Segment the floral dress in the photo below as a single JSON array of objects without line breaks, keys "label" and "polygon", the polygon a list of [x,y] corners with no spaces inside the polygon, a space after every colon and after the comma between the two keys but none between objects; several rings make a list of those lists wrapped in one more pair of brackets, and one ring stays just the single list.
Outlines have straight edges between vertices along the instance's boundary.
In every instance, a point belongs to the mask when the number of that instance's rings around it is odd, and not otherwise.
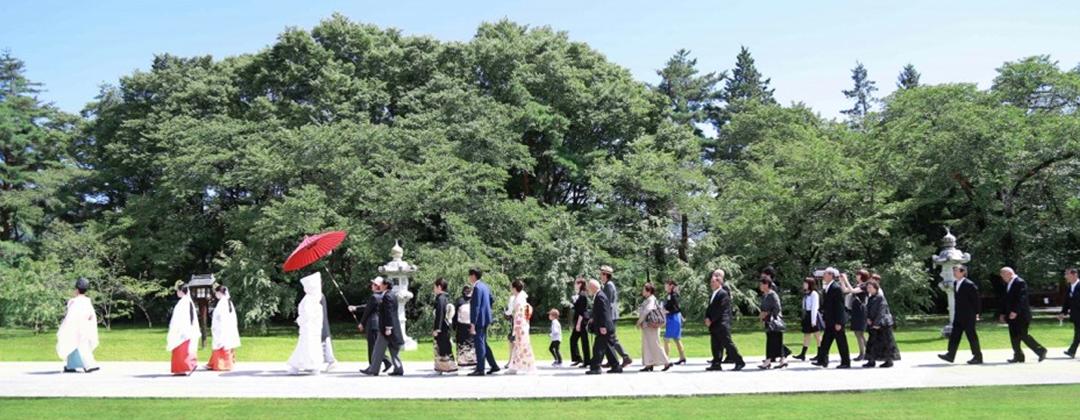
[{"label": "floral dress", "polygon": [[515,340],[511,357],[509,368],[512,372],[523,372],[528,373],[535,372],[535,360],[531,344],[529,332],[529,316],[531,316],[532,309],[530,305],[526,302],[527,296],[523,290],[515,301],[515,306],[512,313],[513,319],[513,333]]}]

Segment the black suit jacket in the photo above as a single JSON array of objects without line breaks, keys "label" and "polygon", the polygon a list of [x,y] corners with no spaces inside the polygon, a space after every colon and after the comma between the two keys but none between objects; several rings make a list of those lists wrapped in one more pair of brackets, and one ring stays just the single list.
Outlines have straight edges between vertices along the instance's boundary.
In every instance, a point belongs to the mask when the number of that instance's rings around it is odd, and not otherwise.
[{"label": "black suit jacket", "polygon": [[999,315],[1005,315],[1008,322],[1008,314],[1012,312],[1017,313],[1017,320],[1030,321],[1031,317],[1031,311],[1028,298],[1026,282],[1018,276],[1013,279],[1011,286],[1006,285],[1007,291],[1003,300],[1003,304]]},{"label": "black suit jacket", "polygon": [[367,300],[363,307],[363,311],[360,317],[360,321],[364,328],[366,336],[372,340],[376,339],[379,332],[380,325],[379,308],[381,301],[378,295],[373,293]]},{"label": "black suit jacket", "polygon": [[615,330],[615,324],[612,319],[610,313],[611,309],[606,296],[602,293],[598,292],[596,295],[592,305],[592,310],[590,326],[590,330],[598,335],[601,327],[608,329],[608,335],[612,334]]},{"label": "black suit jacket", "polygon": [[825,323],[825,327],[832,329],[838,324],[842,325],[846,324],[846,309],[845,309],[843,292],[839,283],[834,280],[825,292],[823,302],[821,306],[823,319]]},{"label": "black suit jacket", "polygon": [[1066,298],[1062,307],[1061,314],[1068,315],[1073,322],[1080,322],[1080,285],[1077,285],[1075,291],[1070,295],[1068,295],[1073,285],[1068,285],[1066,291]]},{"label": "black suit jacket", "polygon": [[726,289],[722,287],[716,291],[715,297],[710,293],[711,300],[706,311],[706,317],[710,322],[709,331],[719,331],[722,329],[726,329],[730,330],[732,315],[732,308],[730,295]]},{"label": "black suit jacket", "polygon": [[391,345],[400,346],[404,344],[403,336],[398,315],[398,303],[392,291],[387,291],[383,296],[379,311],[379,317],[380,327],[379,334],[385,335],[385,331],[387,327],[391,327],[391,335],[387,338]]},{"label": "black suit jacket", "polygon": [[587,328],[590,315],[588,309],[588,299],[587,293],[581,292],[576,299],[573,306],[573,318],[571,326],[570,325],[572,331],[576,327],[579,316],[582,319],[581,323],[583,331]]},{"label": "black suit jacket", "polygon": [[955,295],[955,314],[954,323],[961,326],[974,325],[977,317],[981,310],[981,302],[977,286],[969,279],[966,278],[962,279],[961,284]]}]

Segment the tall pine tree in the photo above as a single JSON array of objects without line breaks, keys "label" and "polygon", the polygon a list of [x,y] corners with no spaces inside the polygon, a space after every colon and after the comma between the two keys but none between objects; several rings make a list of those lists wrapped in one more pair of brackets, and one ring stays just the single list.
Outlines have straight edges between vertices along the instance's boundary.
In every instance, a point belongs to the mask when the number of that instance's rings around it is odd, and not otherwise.
[{"label": "tall pine tree", "polygon": [[910,89],[919,86],[920,73],[915,68],[911,63],[905,65],[898,77],[897,84],[897,89]]},{"label": "tall pine tree", "polygon": [[696,125],[707,121],[707,108],[715,103],[719,96],[715,86],[725,78],[726,74],[711,72],[700,76],[697,67],[697,60],[690,57],[690,51],[681,48],[667,62],[664,68],[656,72],[662,79],[656,89],[668,98],[669,102],[672,120],[679,124],[692,125],[696,133],[701,135],[701,131]]},{"label": "tall pine tree", "polygon": [[25,76],[25,64],[5,50],[0,56],[0,254],[17,255],[26,251],[26,243],[37,238],[51,221],[62,214],[65,206],[70,205],[74,195],[57,192],[67,187],[80,170],[73,166],[67,149],[72,129],[76,123],[76,117],[61,112],[37,99],[40,84],[29,81]]},{"label": "tall pine tree", "polygon": [[775,105],[776,101],[773,94],[775,90],[769,87],[771,79],[765,78],[757,68],[748,48],[743,45],[736,59],[736,64],[719,95],[721,101],[724,105],[710,109],[710,114],[718,134],[716,145],[709,150],[707,154],[712,160],[736,160],[746,144],[734,144],[729,139],[725,139],[724,127],[730,122],[733,116],[752,107],[760,105]]},{"label": "tall pine tree", "polygon": [[[719,96],[716,88],[718,83],[726,77],[724,71],[718,74],[714,72],[699,75],[696,59],[691,58],[688,50],[680,49],[668,61],[663,69],[656,71],[662,80],[655,90],[668,97],[670,117],[677,125],[689,126],[697,138],[698,146],[709,142],[699,126],[708,119],[708,108],[714,106]],[[678,258],[684,262],[688,261],[690,229],[690,219],[688,213],[692,211],[686,207],[686,200],[679,200],[680,205],[674,206],[677,213],[679,232],[679,241],[677,246]],[[700,157],[696,155],[691,159],[686,160],[686,170],[700,174],[701,164]],[[652,251],[657,261],[663,261],[664,244],[658,244]],[[657,136],[658,140],[668,136]]]},{"label": "tall pine tree", "polygon": [[875,100],[873,94],[877,89],[874,81],[869,80],[867,71],[865,67],[861,62],[857,62],[857,66],[852,71],[853,88],[849,90],[843,90],[843,94],[849,99],[854,99],[855,102],[852,108],[840,112],[849,116],[853,127],[860,129],[864,127],[864,119],[870,112],[872,104]]}]

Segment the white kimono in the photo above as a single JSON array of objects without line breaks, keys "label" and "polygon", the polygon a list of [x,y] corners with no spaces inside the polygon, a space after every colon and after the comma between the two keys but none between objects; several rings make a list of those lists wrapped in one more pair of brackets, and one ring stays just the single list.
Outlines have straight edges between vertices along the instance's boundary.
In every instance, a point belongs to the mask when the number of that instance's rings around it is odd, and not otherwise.
[{"label": "white kimono", "polygon": [[231,350],[241,346],[238,326],[237,315],[233,306],[232,307],[230,297],[226,294],[225,298],[219,300],[216,305],[213,311],[212,324],[212,349],[216,350],[219,349]]},{"label": "white kimono", "polygon": [[298,306],[297,312],[298,316],[296,322],[299,327],[299,337],[297,345],[287,363],[293,371],[308,370],[318,372],[323,362],[322,339],[323,315],[321,301],[322,297],[320,273],[315,273],[301,279],[305,295]]},{"label": "white kimono", "polygon": [[197,353],[201,331],[198,316],[194,311],[194,307],[191,297],[188,295],[180,299],[175,306],[170,320],[167,338],[167,345],[166,350],[171,351],[175,349],[186,341],[190,339],[188,353],[193,355]]},{"label": "white kimono", "polygon": [[89,298],[82,294],[69,300],[65,317],[57,332],[57,340],[56,349],[58,356],[65,361],[73,351],[78,350],[84,366],[87,369],[96,367],[96,362],[93,356],[93,352],[99,344],[96,313]]}]

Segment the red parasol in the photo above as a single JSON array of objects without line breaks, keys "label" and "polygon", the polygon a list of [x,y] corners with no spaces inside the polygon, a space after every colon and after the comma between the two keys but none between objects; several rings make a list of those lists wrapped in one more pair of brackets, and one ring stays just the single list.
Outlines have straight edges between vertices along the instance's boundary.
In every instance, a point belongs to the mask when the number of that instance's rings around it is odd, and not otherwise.
[{"label": "red parasol", "polygon": [[[327,255],[343,242],[347,234],[345,231],[331,231],[311,236],[307,236],[300,244],[290,255],[284,263],[283,270],[287,272],[298,270],[307,266]],[[328,276],[334,284],[346,305],[350,305],[339,285],[327,270]],[[350,313],[359,326],[359,321],[354,313]]]},{"label": "red parasol", "polygon": [[328,254],[343,242],[347,234],[343,231],[331,231],[311,236],[307,236],[295,250],[290,255],[285,262],[283,268],[285,272],[295,271],[311,264]]}]

